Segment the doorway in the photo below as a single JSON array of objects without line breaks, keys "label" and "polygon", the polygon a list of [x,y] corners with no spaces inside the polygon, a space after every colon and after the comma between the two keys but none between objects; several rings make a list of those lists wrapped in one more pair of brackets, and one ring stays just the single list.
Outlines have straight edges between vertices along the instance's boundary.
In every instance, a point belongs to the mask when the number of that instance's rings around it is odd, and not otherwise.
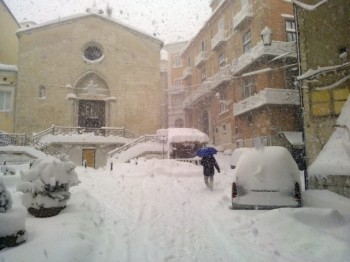
[{"label": "doorway", "polygon": [[94,149],[88,148],[90,149],[83,149],[82,154],[82,160],[83,166],[95,168],[95,149]]},{"label": "doorway", "polygon": [[80,100],[79,102],[78,119],[78,125],[81,127],[96,128],[100,128],[105,126],[105,101],[85,100]]}]

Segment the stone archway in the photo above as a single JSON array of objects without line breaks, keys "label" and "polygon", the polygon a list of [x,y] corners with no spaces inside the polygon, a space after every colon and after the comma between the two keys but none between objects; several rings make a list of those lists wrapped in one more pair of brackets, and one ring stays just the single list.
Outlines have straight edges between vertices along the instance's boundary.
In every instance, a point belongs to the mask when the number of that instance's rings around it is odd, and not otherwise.
[{"label": "stone archway", "polygon": [[109,106],[110,108],[109,102],[104,98],[110,97],[110,91],[106,82],[103,78],[94,72],[88,72],[79,79],[76,83],[74,87],[74,92],[77,98],[75,101],[74,114],[74,124],[81,127],[100,128],[105,126],[109,126]]}]

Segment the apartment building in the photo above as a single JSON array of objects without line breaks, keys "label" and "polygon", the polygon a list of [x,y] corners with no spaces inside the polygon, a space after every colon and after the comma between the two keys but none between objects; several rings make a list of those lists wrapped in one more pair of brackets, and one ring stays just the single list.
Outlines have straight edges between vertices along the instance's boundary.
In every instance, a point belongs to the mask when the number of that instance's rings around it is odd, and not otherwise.
[{"label": "apartment building", "polygon": [[167,103],[167,118],[167,127],[184,127],[185,123],[185,111],[183,105],[184,100],[186,91],[183,84],[183,80],[182,76],[183,72],[183,62],[181,56],[181,51],[185,48],[188,43],[187,41],[171,43],[164,46],[164,50],[166,50],[168,57],[168,65],[167,70],[168,74],[167,78],[168,78],[166,93],[168,98]]},{"label": "apartment building", "polygon": [[296,33],[292,2],[275,0],[258,0],[254,1],[246,0],[237,1],[229,0],[213,0],[211,4],[212,14],[206,23],[181,52],[182,64],[182,78],[185,91],[184,105],[185,111],[185,125],[197,128],[208,134],[215,145],[220,145],[227,148],[259,146],[260,144],[269,145],[283,145],[299,153],[302,149],[301,123],[299,115],[300,95],[294,83],[294,79],[297,74]]}]

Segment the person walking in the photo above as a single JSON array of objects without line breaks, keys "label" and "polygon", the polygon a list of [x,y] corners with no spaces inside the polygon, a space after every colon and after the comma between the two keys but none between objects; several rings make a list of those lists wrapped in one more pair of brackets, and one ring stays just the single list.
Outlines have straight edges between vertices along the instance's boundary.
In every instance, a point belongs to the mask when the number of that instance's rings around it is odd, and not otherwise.
[{"label": "person walking", "polygon": [[215,171],[214,168],[214,166],[219,173],[220,173],[220,168],[216,160],[213,156],[214,155],[209,155],[203,157],[200,162],[203,167],[204,181],[207,187],[211,190],[213,190],[214,176]]}]

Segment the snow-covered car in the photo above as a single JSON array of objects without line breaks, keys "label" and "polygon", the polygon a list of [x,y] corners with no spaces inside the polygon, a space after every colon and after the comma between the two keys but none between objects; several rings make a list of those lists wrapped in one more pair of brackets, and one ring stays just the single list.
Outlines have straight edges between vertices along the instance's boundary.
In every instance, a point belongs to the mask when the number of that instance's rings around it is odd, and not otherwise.
[{"label": "snow-covered car", "polygon": [[271,209],[283,207],[302,207],[301,183],[298,166],[287,149],[283,147],[275,146],[268,146],[260,149],[254,149],[246,151],[240,158],[235,169],[236,180],[232,184],[232,209]]},{"label": "snow-covered car", "polygon": [[237,165],[238,161],[243,154],[248,151],[253,149],[254,148],[243,147],[241,148],[237,148],[232,152],[230,161],[230,165],[231,169],[235,169]]}]

